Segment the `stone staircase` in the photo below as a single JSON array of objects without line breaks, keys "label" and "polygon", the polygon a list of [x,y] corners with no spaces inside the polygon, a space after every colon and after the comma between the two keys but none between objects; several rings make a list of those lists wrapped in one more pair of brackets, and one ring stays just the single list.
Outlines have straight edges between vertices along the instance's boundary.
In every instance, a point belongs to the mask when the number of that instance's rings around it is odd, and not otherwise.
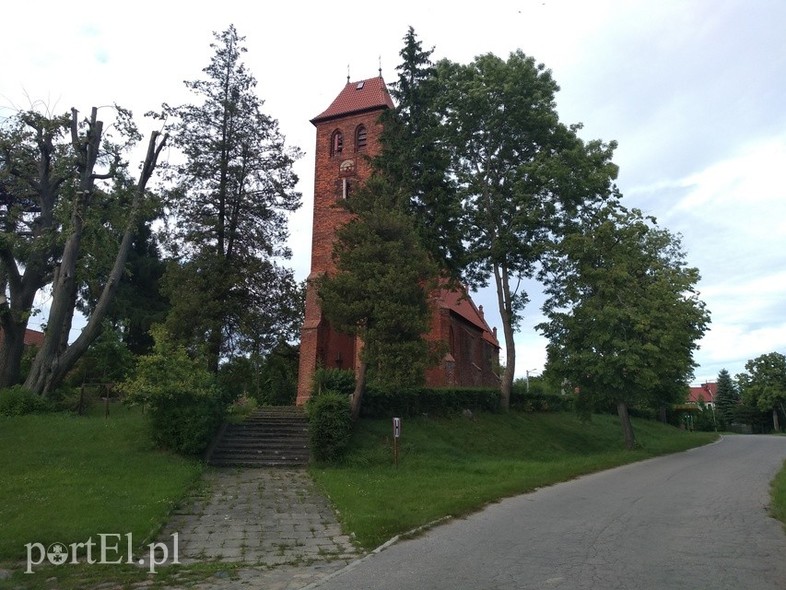
[{"label": "stone staircase", "polygon": [[226,424],[219,433],[216,440],[207,455],[207,463],[212,466],[225,467],[294,467],[306,465],[309,461],[308,424],[303,408],[291,406],[259,408],[249,415],[243,422]]}]

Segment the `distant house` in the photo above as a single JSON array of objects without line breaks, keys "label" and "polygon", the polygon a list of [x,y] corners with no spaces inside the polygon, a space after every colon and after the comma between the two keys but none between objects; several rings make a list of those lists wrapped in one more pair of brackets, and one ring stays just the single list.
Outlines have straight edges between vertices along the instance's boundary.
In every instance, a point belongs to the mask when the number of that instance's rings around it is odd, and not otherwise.
[{"label": "distant house", "polygon": [[699,386],[694,386],[690,387],[687,403],[699,405],[700,401],[710,407],[714,407],[717,393],[717,382],[707,382]]},{"label": "distant house", "polygon": [[[24,346],[34,346],[39,347],[43,344],[44,338],[44,333],[39,331],[33,330],[28,328],[25,333],[24,340]],[[0,329],[0,343],[2,343],[4,336],[2,329]]]}]

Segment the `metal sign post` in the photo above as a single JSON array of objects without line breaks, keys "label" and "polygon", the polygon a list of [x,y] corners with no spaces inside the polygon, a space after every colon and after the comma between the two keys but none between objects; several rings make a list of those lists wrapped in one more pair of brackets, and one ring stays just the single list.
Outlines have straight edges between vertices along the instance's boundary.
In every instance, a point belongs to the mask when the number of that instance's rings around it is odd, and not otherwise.
[{"label": "metal sign post", "polygon": [[393,438],[394,460],[396,467],[398,467],[399,457],[399,449],[398,444],[401,432],[401,419],[397,417],[393,417]]}]

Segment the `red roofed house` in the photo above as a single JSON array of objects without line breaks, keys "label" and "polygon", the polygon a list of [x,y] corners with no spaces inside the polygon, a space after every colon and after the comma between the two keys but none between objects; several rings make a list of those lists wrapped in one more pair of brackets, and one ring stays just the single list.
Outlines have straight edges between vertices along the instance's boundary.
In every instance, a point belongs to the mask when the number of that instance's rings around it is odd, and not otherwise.
[{"label": "red roofed house", "polygon": [[702,402],[709,406],[714,406],[717,392],[717,382],[707,382],[699,386],[694,386],[690,387],[687,403],[699,404],[697,403]]},{"label": "red roofed house", "polygon": [[[44,333],[42,332],[26,328],[23,343],[24,341],[24,346],[33,346],[40,347],[43,343],[44,337]],[[2,329],[0,329],[0,344],[4,338],[4,333]]]},{"label": "red roofed house", "polygon": [[[356,369],[361,346],[354,337],[334,331],[322,315],[316,291],[311,281],[324,273],[335,271],[332,254],[336,228],[350,220],[350,214],[336,203],[348,196],[354,187],[369,177],[372,171],[366,157],[379,154],[381,127],[379,119],[382,112],[394,106],[383,79],[379,77],[348,83],[326,110],[310,121],[316,128],[315,178],[311,269],[306,297],[305,321],[302,328],[297,403],[304,404],[310,396],[311,379],[317,367]],[[494,371],[499,356],[499,345],[495,334],[486,323],[481,308],[477,308],[466,293],[442,289],[432,295],[433,311],[430,333],[425,337],[430,341],[443,341],[448,351],[439,366],[431,368],[426,375],[427,385],[498,385],[498,378]]]}]

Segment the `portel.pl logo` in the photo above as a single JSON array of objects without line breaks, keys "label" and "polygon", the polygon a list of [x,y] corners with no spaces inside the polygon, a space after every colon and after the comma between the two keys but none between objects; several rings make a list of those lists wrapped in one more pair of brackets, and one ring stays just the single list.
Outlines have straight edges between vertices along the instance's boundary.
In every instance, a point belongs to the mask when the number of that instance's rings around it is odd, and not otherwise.
[{"label": "portel.pl logo", "polygon": [[67,544],[56,542],[47,546],[37,542],[25,544],[27,555],[25,575],[33,573],[33,567],[43,564],[45,560],[53,565],[78,564],[82,563],[103,565],[132,564],[147,565],[149,573],[156,573],[156,567],[165,564],[179,564],[179,533],[172,533],[172,555],[170,561],[169,548],[164,542],[154,542],[147,545],[147,558],[133,559],[133,533],[122,534],[98,534],[98,543],[91,537],[85,542],[78,542]]}]

